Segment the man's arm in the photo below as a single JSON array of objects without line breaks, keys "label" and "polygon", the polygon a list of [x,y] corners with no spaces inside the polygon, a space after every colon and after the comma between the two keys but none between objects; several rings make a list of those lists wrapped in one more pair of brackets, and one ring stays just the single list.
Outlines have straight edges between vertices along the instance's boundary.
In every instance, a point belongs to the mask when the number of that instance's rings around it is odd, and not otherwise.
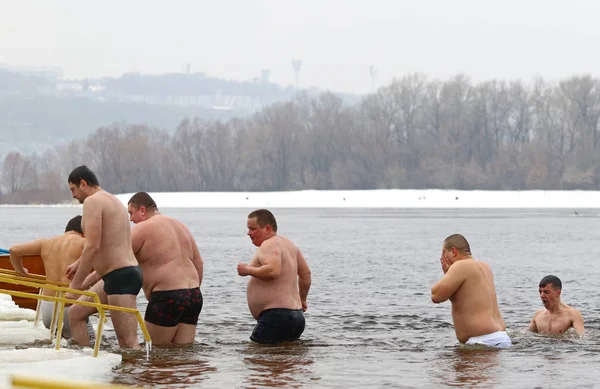
[{"label": "man's arm", "polygon": [[311,276],[311,271],[302,253],[298,247],[297,257],[298,275],[298,284],[300,296],[302,304],[303,310],[306,311],[307,307],[307,298],[311,284],[312,277]]},{"label": "man's arm", "polygon": [[94,198],[90,197],[84,201],[83,210],[83,221],[85,225],[85,243],[79,262],[78,269],[71,282],[70,288],[76,289],[80,289],[83,282],[91,272],[93,260],[99,251],[101,246],[102,226],[102,209],[95,202]]},{"label": "man's arm", "polygon": [[579,310],[573,309],[572,318],[572,323],[573,327],[577,333],[580,337],[584,335],[585,332],[584,327],[584,321],[582,316]]},{"label": "man's arm", "polygon": [[81,290],[86,290],[97,283],[97,282],[101,280],[101,277],[96,273],[98,272],[94,271],[88,275],[82,283],[81,286]]},{"label": "man's arm", "polygon": [[132,250],[134,254],[138,260],[139,263],[139,260],[138,255],[145,241],[142,230],[144,225],[138,224],[132,228],[131,233],[132,246]]},{"label": "man's arm", "polygon": [[201,286],[203,279],[203,265],[204,263],[195,240],[191,234],[191,232],[188,232],[191,240],[192,245],[193,253],[192,261],[197,272],[198,273],[199,281],[200,286]]},{"label": "man's arm", "polygon": [[464,282],[465,278],[464,272],[460,269],[461,267],[460,260],[448,268],[446,273],[431,289],[431,298],[434,303],[441,303],[452,297]]},{"label": "man's arm", "polygon": [[537,332],[539,331],[535,320],[538,314],[538,312],[536,312],[529,325],[528,330],[533,332]]},{"label": "man's arm", "polygon": [[281,250],[278,244],[267,242],[267,244],[263,244],[259,249],[259,254],[258,256],[260,264],[258,267],[248,266],[246,270],[247,274],[264,281],[272,280],[280,276],[281,272]]},{"label": "man's arm", "polygon": [[38,239],[33,241],[28,242],[14,245],[9,248],[9,254],[11,263],[15,270],[18,274],[23,276],[27,276],[27,269],[24,268],[22,261],[22,255],[40,255],[42,243],[45,239]]}]

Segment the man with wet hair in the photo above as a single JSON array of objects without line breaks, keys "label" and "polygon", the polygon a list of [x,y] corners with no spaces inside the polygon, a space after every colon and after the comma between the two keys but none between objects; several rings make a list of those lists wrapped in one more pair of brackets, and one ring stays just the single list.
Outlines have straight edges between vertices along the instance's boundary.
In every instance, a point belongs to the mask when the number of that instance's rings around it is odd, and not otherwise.
[{"label": "man with wet hair", "polygon": [[128,211],[131,221],[137,225],[132,230],[132,243],[133,251],[140,265],[143,276],[143,287],[148,303],[145,315],[146,325],[154,344],[190,344],[194,342],[198,320],[203,306],[203,299],[200,289],[203,277],[203,261],[195,240],[188,228],[176,219],[161,214],[155,202],[147,192],[138,192],[132,196],[128,203]]},{"label": "man with wet hair", "polygon": [[492,271],[488,264],[473,258],[469,244],[465,237],[459,234],[454,234],[446,238],[443,243],[440,261],[444,276],[431,288],[431,298],[434,303],[440,303],[449,299],[452,303],[452,314],[456,336],[460,343],[485,345],[496,348],[509,348],[512,344],[506,332],[506,327],[499,310],[497,300]]},{"label": "man with wet hair", "polygon": [[[28,270],[23,267],[22,258],[25,255],[39,255],[43,262],[47,281],[69,283],[69,281],[65,274],[68,266],[75,262],[81,255],[85,242],[81,225],[82,218],[79,214],[68,221],[64,234],[48,239],[39,239],[11,246],[9,250],[10,260],[17,273],[22,276],[28,276]],[[43,323],[46,328],[50,328],[54,307],[54,302],[42,300],[40,309]],[[69,306],[65,310],[63,330],[62,335],[67,339],[71,337],[68,315]],[[50,296],[55,296],[55,291],[48,289],[44,289],[43,295]]]},{"label": "man with wet hair", "polygon": [[562,283],[560,279],[553,275],[543,277],[539,284],[539,294],[544,308],[539,309],[535,314],[529,326],[529,331],[550,334],[564,334],[568,329],[573,328],[580,337],[584,335],[584,321],[580,311],[561,302]]},{"label": "man with wet hair", "polygon": [[[136,309],[136,298],[142,286],[142,274],[132,250],[130,225],[128,215],[121,202],[118,198],[102,189],[96,176],[87,166],[83,165],[73,169],[68,178],[68,184],[72,194],[83,206],[82,227],[86,238],[81,257],[67,269],[67,276],[72,279],[70,288],[82,290],[92,284],[91,291],[97,293],[102,303],[128,308]],[[110,315],[119,344],[122,348],[140,349],[137,332],[137,319],[134,314],[112,310]],[[90,346],[90,339],[86,327],[86,319],[95,312],[97,308],[74,304],[69,311],[69,315],[72,337],[81,346]],[[92,301],[90,297],[80,295],[79,300]],[[78,297],[70,293],[66,296],[72,299]],[[92,268],[96,271],[90,274]]]},{"label": "man with wet hair", "polygon": [[277,234],[277,223],[273,214],[264,208],[249,213],[247,221],[248,235],[254,245],[258,248],[249,264],[239,263],[237,269],[239,276],[250,276],[247,288],[247,300],[250,312],[257,321],[250,339],[258,343],[276,343],[299,339],[305,328],[305,318],[303,313],[307,308],[307,298],[311,283],[311,271],[300,249],[290,240]]}]

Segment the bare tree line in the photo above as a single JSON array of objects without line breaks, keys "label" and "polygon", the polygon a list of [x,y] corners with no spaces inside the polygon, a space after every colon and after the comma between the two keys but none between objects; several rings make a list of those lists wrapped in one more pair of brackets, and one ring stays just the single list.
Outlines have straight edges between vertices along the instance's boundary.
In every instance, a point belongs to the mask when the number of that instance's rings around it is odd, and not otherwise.
[{"label": "bare tree line", "polygon": [[185,118],[172,134],[143,124],[116,123],[99,129],[87,138],[48,151],[42,155],[9,153],[3,161],[1,182],[3,190],[2,202],[54,202],[70,199],[65,183],[69,171],[77,165],[86,164],[96,171],[104,188],[115,193],[146,191],[278,191],[308,189],[438,188],[500,190],[543,189],[600,189],[600,81],[589,76],[576,76],[554,84],[538,79],[527,85],[520,81],[491,81],[475,84],[462,74],[445,81],[431,80],[421,74],[410,74],[366,97],[356,105],[348,106],[334,93],[324,93],[313,99],[301,94],[296,100],[274,104],[251,117],[224,122]]}]

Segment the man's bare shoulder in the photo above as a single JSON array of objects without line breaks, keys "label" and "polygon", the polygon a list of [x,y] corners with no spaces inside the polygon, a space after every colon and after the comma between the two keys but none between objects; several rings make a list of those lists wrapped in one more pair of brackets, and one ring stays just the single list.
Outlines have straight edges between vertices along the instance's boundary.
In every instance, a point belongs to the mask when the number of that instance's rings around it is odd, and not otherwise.
[{"label": "man's bare shoulder", "polygon": [[563,304],[563,308],[565,308],[569,314],[569,315],[574,316],[580,316],[581,314],[581,312],[577,309],[566,304]]},{"label": "man's bare shoulder", "polygon": [[546,310],[545,308],[541,308],[535,311],[537,312],[534,313],[534,317],[532,318],[536,319],[537,318],[545,312]]},{"label": "man's bare shoulder", "polygon": [[290,239],[284,236],[282,236],[278,235],[278,237],[282,240],[280,241],[284,244],[289,248],[296,249],[298,249],[297,245]]},{"label": "man's bare shoulder", "polygon": [[457,271],[468,271],[472,269],[474,269],[480,266],[477,261],[471,260],[459,260],[455,262],[450,266],[450,269],[455,268],[452,270]]},{"label": "man's bare shoulder", "polygon": [[273,250],[281,249],[282,245],[286,242],[282,240],[280,236],[275,236],[271,238],[266,240],[262,243],[258,249],[258,253],[262,255],[262,254],[269,253],[273,252]]},{"label": "man's bare shoulder", "polygon": [[92,195],[85,198],[83,202],[83,206],[100,206],[104,203],[103,199],[99,196],[99,192],[97,192]]}]

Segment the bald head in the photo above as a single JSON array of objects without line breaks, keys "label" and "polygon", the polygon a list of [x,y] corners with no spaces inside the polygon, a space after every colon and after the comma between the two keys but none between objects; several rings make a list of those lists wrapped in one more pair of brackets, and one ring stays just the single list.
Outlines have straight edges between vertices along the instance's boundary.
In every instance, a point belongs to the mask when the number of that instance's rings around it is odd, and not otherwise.
[{"label": "bald head", "polygon": [[445,250],[450,250],[454,247],[457,251],[464,255],[471,255],[471,251],[470,246],[468,242],[465,237],[460,234],[454,234],[447,237],[444,241],[443,245]]}]

